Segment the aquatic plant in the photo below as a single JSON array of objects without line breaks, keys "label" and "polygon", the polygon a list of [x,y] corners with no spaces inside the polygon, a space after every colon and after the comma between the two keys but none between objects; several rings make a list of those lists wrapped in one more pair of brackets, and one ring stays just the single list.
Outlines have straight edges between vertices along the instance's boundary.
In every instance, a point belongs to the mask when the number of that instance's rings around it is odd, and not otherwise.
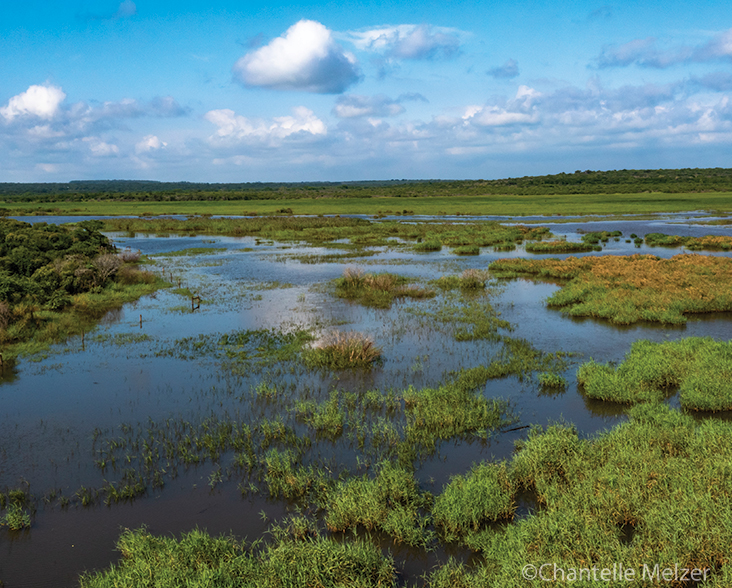
[{"label": "aquatic plant", "polygon": [[372,274],[363,272],[360,268],[346,267],[342,277],[335,280],[335,293],[338,297],[356,301],[361,305],[382,308],[389,308],[394,299],[405,297],[421,299],[435,296],[434,291],[422,288],[407,285],[408,281],[405,277],[389,273]]},{"label": "aquatic plant", "polygon": [[360,526],[368,530],[377,529],[385,532],[392,536],[395,541],[415,546],[425,546],[431,539],[431,534],[425,530],[429,520],[420,512],[431,505],[431,495],[421,492],[412,472],[400,466],[385,462],[378,466],[376,476],[371,479],[366,477],[354,478],[341,482],[328,493],[325,521],[328,528],[333,531],[344,531]]},{"label": "aquatic plant", "polygon": [[278,526],[270,528],[271,542],[248,545],[232,537],[212,537],[203,531],[195,530],[185,534],[178,540],[167,537],[156,537],[144,528],[135,531],[125,530],[116,545],[122,556],[121,561],[102,572],[84,574],[80,579],[80,588],[110,588],[114,586],[155,586],[159,588],[171,588],[185,585],[192,586],[216,585],[225,588],[281,588],[301,586],[360,586],[366,588],[389,588],[395,586],[395,569],[393,559],[382,554],[378,547],[367,541],[356,539],[346,543],[327,538],[314,531],[303,534],[299,525],[292,523],[286,526]]},{"label": "aquatic plant", "polygon": [[538,260],[506,259],[493,262],[488,268],[498,277],[534,276],[546,280],[568,280],[560,289],[547,299],[547,305],[561,310],[572,316],[587,316],[605,318],[616,324],[631,324],[642,320],[670,324],[684,324],[687,314],[732,311],[732,260],[720,257],[689,254],[681,254],[665,260],[651,255],[637,255],[620,257],[612,256]]},{"label": "aquatic plant", "polygon": [[455,289],[468,290],[480,290],[485,288],[489,275],[487,271],[474,269],[465,269],[458,277],[457,275],[443,276],[437,279],[434,283],[436,286],[444,290],[451,290]]},{"label": "aquatic plant", "polygon": [[31,526],[31,521],[30,514],[24,510],[21,504],[12,501],[7,507],[4,515],[0,519],[0,526],[6,526],[13,531],[18,531]]},{"label": "aquatic plant", "polygon": [[515,509],[513,496],[514,492],[506,463],[483,463],[474,465],[472,469],[464,475],[453,476],[448,484],[436,498],[432,512],[435,523],[448,541],[472,531],[477,531],[487,523],[502,519],[510,519]]},{"label": "aquatic plant", "polygon": [[588,397],[603,400],[625,403],[657,401],[679,389],[682,407],[694,410],[719,411],[732,409],[732,343],[706,338],[689,337],[676,341],[657,343],[646,340],[635,341],[622,363],[616,367],[608,364],[601,364],[591,361],[580,366],[577,373],[577,380]]},{"label": "aquatic plant", "polygon": [[525,250],[530,253],[540,254],[563,253],[583,252],[592,251],[602,251],[602,246],[585,242],[580,243],[563,240],[555,240],[551,241],[528,242],[525,246]]},{"label": "aquatic plant", "polygon": [[315,367],[325,367],[331,369],[366,368],[370,367],[381,358],[381,350],[370,337],[362,333],[353,332],[330,331],[308,351],[304,355],[305,364]]}]

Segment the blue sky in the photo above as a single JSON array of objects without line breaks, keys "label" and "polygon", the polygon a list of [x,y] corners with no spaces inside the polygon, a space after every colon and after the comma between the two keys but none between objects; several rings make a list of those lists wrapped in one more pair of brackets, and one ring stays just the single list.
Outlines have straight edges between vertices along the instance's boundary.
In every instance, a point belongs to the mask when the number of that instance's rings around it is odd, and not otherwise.
[{"label": "blue sky", "polygon": [[173,0],[25,0],[0,6],[0,181],[57,181],[118,178],[224,182],[343,180],[410,178],[494,178],[595,169],[732,166],[732,3],[711,1],[698,6],[674,0],[642,2],[419,2],[253,2]]}]

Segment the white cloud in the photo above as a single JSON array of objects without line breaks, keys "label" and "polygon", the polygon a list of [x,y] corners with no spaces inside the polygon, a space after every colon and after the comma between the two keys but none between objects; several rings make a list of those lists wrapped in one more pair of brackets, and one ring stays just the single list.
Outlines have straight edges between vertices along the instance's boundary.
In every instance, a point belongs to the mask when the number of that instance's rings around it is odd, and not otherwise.
[{"label": "white cloud", "polygon": [[49,120],[55,117],[59,110],[60,103],[66,98],[66,95],[60,87],[49,85],[32,85],[24,92],[11,98],[6,106],[0,108],[0,113],[7,121],[11,121],[17,117],[31,116]]},{"label": "white cloud", "polygon": [[228,141],[267,141],[280,140],[298,133],[315,136],[325,135],[327,131],[326,125],[310,110],[302,106],[293,109],[294,116],[276,117],[269,121],[258,119],[251,119],[238,115],[230,109],[225,109],[209,111],[204,118],[218,127],[213,139]]},{"label": "white cloud", "polygon": [[532,88],[523,85],[518,88],[515,97],[504,105],[488,105],[481,107],[473,105],[467,107],[462,118],[466,124],[472,124],[489,127],[522,124],[532,124],[539,121],[539,113],[535,103],[541,96],[541,93]]},{"label": "white cloud", "polygon": [[93,156],[100,157],[106,157],[119,154],[119,149],[117,145],[108,143],[99,139],[98,137],[86,137],[81,140],[89,145],[89,150]]},{"label": "white cloud", "polygon": [[153,135],[146,135],[141,141],[136,144],[135,149],[137,153],[144,153],[158,150],[163,148],[167,146],[167,143],[160,140],[157,136]]},{"label": "white cloud", "polygon": [[360,68],[354,55],[346,51],[334,41],[331,31],[319,22],[308,20],[301,20],[286,31],[284,35],[273,40],[267,45],[247,54],[238,60],[233,69],[235,78],[248,86],[257,86],[280,90],[296,90],[327,94],[334,93],[341,93],[361,78]]},{"label": "white cloud", "polygon": [[388,25],[371,29],[347,32],[346,37],[360,50],[376,52],[393,59],[426,59],[451,58],[458,54],[461,43],[461,38],[465,34],[456,29],[426,25],[404,24],[400,25]]},{"label": "white cloud", "polygon": [[661,69],[680,64],[695,62],[705,62],[732,59],[732,28],[715,35],[706,43],[694,46],[681,45],[665,49],[658,49],[656,38],[635,39],[621,45],[608,45],[604,47],[596,60],[599,68],[622,67],[634,64],[638,66]]},{"label": "white cloud", "polygon": [[339,118],[378,117],[385,117],[396,116],[406,111],[402,104],[407,100],[428,102],[421,94],[405,94],[401,95],[395,100],[383,95],[370,96],[356,95],[351,95],[339,96],[333,109],[333,114]]},{"label": "white cloud", "polygon": [[489,69],[487,74],[497,79],[511,79],[517,77],[519,74],[518,62],[513,59],[508,59],[503,65]]}]

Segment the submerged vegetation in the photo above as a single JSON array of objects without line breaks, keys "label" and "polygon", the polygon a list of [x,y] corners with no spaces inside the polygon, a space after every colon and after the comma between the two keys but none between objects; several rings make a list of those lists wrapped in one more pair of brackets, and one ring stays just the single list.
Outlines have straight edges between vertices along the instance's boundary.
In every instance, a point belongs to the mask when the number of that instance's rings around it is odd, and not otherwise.
[{"label": "submerged vegetation", "polygon": [[682,254],[668,259],[647,255],[611,256],[537,260],[517,259],[506,259],[493,262],[489,269],[498,277],[533,276],[542,279],[567,281],[560,290],[547,299],[548,306],[558,308],[571,316],[603,318],[617,324],[632,324],[643,320],[671,324],[682,324],[686,322],[686,315],[693,313],[723,312],[732,310],[732,260],[722,257]]},{"label": "submerged vegetation", "polygon": [[336,288],[335,292],[337,297],[355,301],[364,306],[369,306],[379,308],[389,308],[394,300],[400,298],[414,298],[419,299],[435,297],[435,291],[410,285],[405,277],[389,273],[373,274],[365,273],[359,268],[348,267],[344,271],[343,276],[335,280]]},{"label": "submerged vegetation", "polygon": [[[438,536],[479,553],[482,558],[471,567],[451,560],[434,570],[424,579],[431,588],[452,586],[523,587],[531,584],[520,575],[525,566],[553,562],[561,570],[611,569],[619,562],[639,575],[674,567],[699,570],[710,586],[726,586],[731,578],[728,557],[732,496],[729,485],[718,483],[732,457],[732,424],[722,421],[699,422],[661,404],[646,404],[630,410],[630,420],[592,439],[581,439],[572,426],[560,425],[532,429],[527,439],[518,443],[516,455],[506,463],[478,463],[467,474],[454,476],[436,497],[421,490],[409,469],[387,463],[380,465],[374,477],[356,477],[337,483],[327,494],[323,524],[316,518],[293,517],[287,525],[273,529],[271,540],[248,547],[230,538],[213,538],[197,530],[177,540],[153,537],[146,530],[124,532],[118,546],[124,559],[108,571],[83,577],[82,587],[127,586],[143,576],[155,586],[174,586],[184,579],[218,578],[221,586],[394,586],[397,571],[393,560],[370,542],[352,538],[344,543],[325,536],[317,528],[322,524],[333,531],[359,527],[382,531],[407,544],[433,544]],[[507,524],[496,525],[494,521],[512,521],[520,491],[534,493],[538,509]]]}]

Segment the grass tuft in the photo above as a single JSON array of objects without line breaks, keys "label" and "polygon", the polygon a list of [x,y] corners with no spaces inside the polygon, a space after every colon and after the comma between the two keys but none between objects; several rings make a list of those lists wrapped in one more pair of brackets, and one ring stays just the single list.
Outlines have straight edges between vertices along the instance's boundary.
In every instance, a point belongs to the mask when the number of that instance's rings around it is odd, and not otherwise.
[{"label": "grass tuft", "polygon": [[346,332],[334,331],[329,333],[318,342],[310,351],[306,352],[304,356],[306,364],[316,367],[325,367],[331,369],[368,368],[381,358],[381,350],[370,337],[358,332]]}]

